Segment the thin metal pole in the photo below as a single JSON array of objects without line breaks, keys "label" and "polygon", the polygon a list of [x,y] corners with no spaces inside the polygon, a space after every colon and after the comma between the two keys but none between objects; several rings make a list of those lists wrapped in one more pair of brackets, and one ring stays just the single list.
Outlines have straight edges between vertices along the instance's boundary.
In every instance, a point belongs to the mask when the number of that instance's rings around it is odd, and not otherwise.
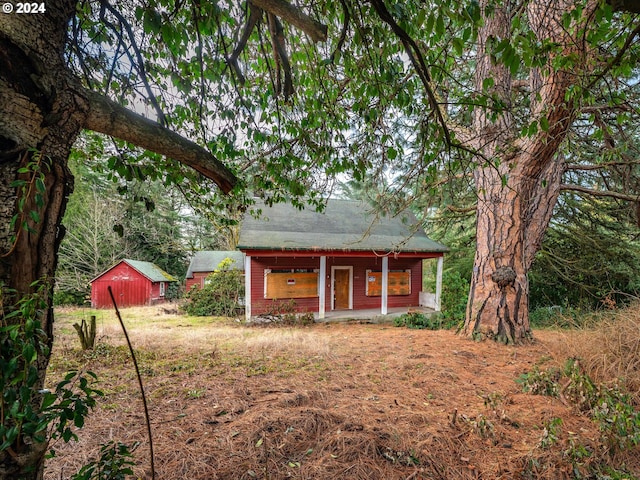
[{"label": "thin metal pole", "polygon": [[142,380],[136,357],[126,329],[121,316],[110,285],[107,288],[113,304],[118,319],[123,331],[131,354],[137,377],[142,398],[147,428],[147,432],[149,441],[150,459],[151,479],[154,480],[155,478],[154,453],[151,426],[147,403]]}]

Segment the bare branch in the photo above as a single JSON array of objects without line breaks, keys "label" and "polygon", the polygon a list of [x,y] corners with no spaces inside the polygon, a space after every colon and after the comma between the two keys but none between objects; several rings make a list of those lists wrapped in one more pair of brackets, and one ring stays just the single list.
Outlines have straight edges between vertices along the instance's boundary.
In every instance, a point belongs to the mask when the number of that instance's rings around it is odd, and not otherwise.
[{"label": "bare branch", "polygon": [[[284,94],[285,99],[288,99],[294,92],[291,69],[291,67],[286,49],[286,45],[281,22],[273,14],[268,13],[268,21],[276,64],[277,86],[277,91]],[[284,85],[281,84],[280,77],[280,71],[281,67],[284,74]]]},{"label": "bare branch", "polygon": [[305,32],[314,42],[327,41],[327,26],[313,19],[307,15],[300,9],[284,0],[252,0],[249,2],[264,10],[277,16]]},{"label": "bare branch", "polygon": [[597,164],[591,164],[587,165],[583,164],[570,164],[565,166],[565,171],[588,171],[603,170],[608,169],[612,167],[619,167],[640,165],[640,160],[632,160],[628,161],[608,162]]},{"label": "bare branch", "polygon": [[243,32],[234,50],[227,60],[233,69],[241,85],[245,83],[245,78],[238,64],[238,58],[244,49],[253,29],[262,16],[264,11],[250,2],[249,5],[249,16],[244,27]]},{"label": "bare branch", "polygon": [[625,201],[636,202],[640,201],[640,195],[636,195],[626,194],[618,192],[597,190],[575,185],[562,184],[560,187],[561,191],[572,191],[592,196],[599,197],[606,197],[613,198]]},{"label": "bare branch", "polygon": [[85,89],[83,93],[88,99],[89,108],[85,124],[85,128],[121,139],[132,143],[142,148],[168,157],[193,168],[215,182],[225,193],[229,193],[237,183],[237,178],[228,168],[208,151],[191,141],[157,123],[127,109],[100,94]]}]

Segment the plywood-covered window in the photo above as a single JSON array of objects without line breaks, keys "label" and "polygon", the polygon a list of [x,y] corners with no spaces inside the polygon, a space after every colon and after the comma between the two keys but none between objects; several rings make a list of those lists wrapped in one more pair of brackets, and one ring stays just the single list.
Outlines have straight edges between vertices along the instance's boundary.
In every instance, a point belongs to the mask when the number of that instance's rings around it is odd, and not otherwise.
[{"label": "plywood-covered window", "polygon": [[[388,295],[411,295],[411,270],[403,270],[401,271],[388,271]],[[366,296],[382,296],[382,272],[367,270],[366,281]]]},{"label": "plywood-covered window", "polygon": [[270,299],[307,298],[318,297],[318,270],[312,269],[293,269],[289,270],[265,270],[265,298]]}]

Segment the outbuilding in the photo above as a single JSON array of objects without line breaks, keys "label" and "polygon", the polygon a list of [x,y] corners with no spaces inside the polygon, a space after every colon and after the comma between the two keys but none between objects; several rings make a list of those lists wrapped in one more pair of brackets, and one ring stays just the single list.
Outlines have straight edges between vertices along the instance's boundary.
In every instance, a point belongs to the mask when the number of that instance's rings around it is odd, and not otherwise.
[{"label": "outbuilding", "polygon": [[127,259],[123,259],[91,281],[91,303],[93,308],[112,308],[113,304],[108,291],[110,285],[118,307],[124,307],[152,305],[166,301],[167,285],[179,281],[156,265],[150,262]]},{"label": "outbuilding", "polygon": [[[313,312],[322,320],[328,313],[375,309],[385,316],[391,308],[417,307],[427,302],[434,310],[439,310],[443,259],[447,247],[428,238],[415,216],[407,210],[397,215],[380,215],[364,202],[330,199],[322,212],[307,208],[301,210],[288,204],[256,205],[255,210],[261,212],[259,216],[247,214],[241,225],[238,249],[245,253],[245,303],[247,319],[277,309],[279,303],[295,302],[295,309],[300,312]],[[422,292],[424,259],[437,259],[437,292]]]},{"label": "outbuilding", "polygon": [[197,251],[192,257],[186,274],[185,285],[187,293],[194,285],[199,288],[203,288],[206,277],[218,269],[220,264],[226,259],[229,259],[231,262],[227,269],[244,270],[244,254],[239,251]]}]

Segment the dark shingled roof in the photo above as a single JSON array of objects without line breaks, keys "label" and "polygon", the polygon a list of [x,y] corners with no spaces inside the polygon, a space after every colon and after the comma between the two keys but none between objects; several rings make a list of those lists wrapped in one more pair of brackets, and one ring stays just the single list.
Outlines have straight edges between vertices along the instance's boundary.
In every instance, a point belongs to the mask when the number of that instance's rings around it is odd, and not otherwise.
[{"label": "dark shingled roof", "polygon": [[250,214],[246,215],[241,225],[238,249],[309,251],[334,250],[342,251],[427,252],[444,252],[448,250],[445,246],[429,239],[413,214],[407,211],[395,216],[377,216],[371,207],[359,201],[330,199],[322,213],[309,208],[301,210],[287,204],[274,204],[271,208],[259,202],[255,207],[263,211],[259,219]]},{"label": "dark shingled roof", "polygon": [[230,258],[233,262],[230,267],[231,269],[244,270],[244,254],[239,251],[199,251],[194,253],[187,271],[186,278],[193,278],[193,273],[208,272],[212,272],[217,269],[218,265],[226,258]]}]

